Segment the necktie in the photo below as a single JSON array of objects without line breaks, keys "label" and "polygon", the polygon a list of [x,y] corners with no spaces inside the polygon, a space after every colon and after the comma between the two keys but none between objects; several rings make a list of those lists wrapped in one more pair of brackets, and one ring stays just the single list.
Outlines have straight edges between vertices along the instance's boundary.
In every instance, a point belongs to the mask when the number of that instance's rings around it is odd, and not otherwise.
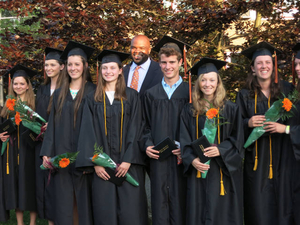
[{"label": "necktie", "polygon": [[136,67],[134,71],[130,87],[138,91],[138,85],[139,77],[139,73],[138,71],[140,67],[141,69],[141,66],[136,66]]}]

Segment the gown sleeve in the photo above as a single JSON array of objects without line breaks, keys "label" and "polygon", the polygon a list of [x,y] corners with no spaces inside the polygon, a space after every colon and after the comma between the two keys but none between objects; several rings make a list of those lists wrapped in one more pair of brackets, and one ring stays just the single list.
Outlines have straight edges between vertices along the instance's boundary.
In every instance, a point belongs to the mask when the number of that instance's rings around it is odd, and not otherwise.
[{"label": "gown sleeve", "polygon": [[47,130],[46,130],[40,154],[40,156],[46,156],[51,157],[55,156],[55,142],[54,144],[55,138],[55,124],[56,104],[58,93],[56,90],[54,93],[52,105],[48,121]]},{"label": "gown sleeve", "polygon": [[192,118],[190,115],[190,104],[187,104],[182,111],[180,118],[180,136],[181,152],[183,161],[184,169],[184,173],[188,173],[193,166],[192,165],[192,161],[197,157],[194,152],[190,143],[193,141],[193,136],[190,129],[195,128],[191,123],[190,125],[190,121]]},{"label": "gown sleeve", "polygon": [[137,92],[131,94],[132,99],[130,103],[131,111],[130,109],[130,114],[129,127],[125,128],[123,128],[124,134],[126,134],[126,147],[125,145],[126,150],[124,154],[123,159],[122,161],[130,163],[140,163],[138,162],[142,159],[139,159],[139,148],[137,144],[140,127],[142,123],[142,115],[140,97],[139,97]]},{"label": "gown sleeve", "polygon": [[244,155],[243,143],[244,145],[243,124],[243,120],[238,106],[230,102],[231,103],[226,103],[224,110],[224,116],[226,116],[226,120],[230,124],[224,124],[222,130],[223,140],[218,146],[220,153],[220,157],[215,157],[218,163],[225,172],[227,171],[231,174],[240,169]]}]

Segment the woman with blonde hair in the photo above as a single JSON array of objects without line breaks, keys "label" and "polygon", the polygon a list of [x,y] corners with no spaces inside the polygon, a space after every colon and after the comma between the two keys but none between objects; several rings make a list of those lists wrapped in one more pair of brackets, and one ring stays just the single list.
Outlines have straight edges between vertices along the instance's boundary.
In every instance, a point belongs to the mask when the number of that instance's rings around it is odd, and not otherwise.
[{"label": "woman with blonde hair", "polygon": [[[210,224],[214,225],[223,224],[234,224],[238,225],[242,224],[242,183],[243,133],[241,116],[238,107],[233,103],[226,99],[226,93],[219,75],[218,70],[225,66],[226,62],[209,58],[202,58],[191,70],[192,73],[198,75],[192,95],[192,104],[187,104],[183,110],[181,115],[180,134],[180,141],[184,168],[184,172],[187,176],[187,225],[201,225]],[[209,141],[202,150],[200,148],[201,155],[197,154],[197,146],[202,145],[202,137],[208,118],[215,121],[214,130],[210,129],[211,133],[215,132],[215,138],[206,137]],[[210,117],[209,112],[214,112],[214,116]]]},{"label": "woman with blonde hair", "polygon": [[[6,210],[15,210],[18,225],[23,225],[23,211],[30,211],[30,225],[35,225],[37,213],[35,190],[35,156],[34,149],[28,145],[27,141],[22,137],[22,133],[27,130],[22,124],[19,119],[15,115],[14,120],[17,126],[16,130],[8,136],[7,132],[0,133],[0,138],[3,144],[9,138],[5,151],[1,157],[2,164],[3,188],[4,201]],[[18,64],[3,76],[7,78],[11,76],[12,77],[11,82],[8,83],[8,96],[19,98],[34,110],[35,108],[35,99],[33,89],[30,80],[30,78],[36,74],[36,72],[28,68]],[[9,119],[9,112],[7,106],[8,99],[1,112],[2,123]]]}]

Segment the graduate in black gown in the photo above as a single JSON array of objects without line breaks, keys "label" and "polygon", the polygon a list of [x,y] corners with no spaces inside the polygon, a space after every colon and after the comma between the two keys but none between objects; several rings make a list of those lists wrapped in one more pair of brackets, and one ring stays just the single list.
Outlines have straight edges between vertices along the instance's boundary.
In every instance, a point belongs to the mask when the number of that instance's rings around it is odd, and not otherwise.
[{"label": "graduate in black gown", "polygon": [[[1,157],[1,161],[2,165],[1,170],[1,175],[3,179],[2,194],[4,194],[5,210],[15,210],[17,219],[18,225],[24,224],[23,219],[23,211],[30,211],[30,225],[35,225],[37,213],[35,189],[35,155],[34,148],[30,147],[25,139],[20,135],[28,129],[22,125],[22,121],[11,135],[7,135],[6,132],[0,134],[1,141],[4,142],[9,138],[5,152]],[[30,81],[30,77],[34,76],[36,72],[28,68],[18,64],[4,75],[7,79],[10,75],[12,78],[8,88],[8,96],[12,96],[17,97],[26,102],[28,106],[34,110],[35,108],[35,99],[33,89]],[[4,122],[8,117],[8,109],[5,104],[1,112],[1,122]]]},{"label": "graduate in black gown", "polygon": [[[127,58],[130,54],[109,50],[104,50],[97,57],[99,61],[102,61],[96,91],[88,95],[84,108],[80,133],[78,149],[80,151],[76,165],[78,167],[91,167],[95,169],[93,180],[93,204],[94,222],[98,225],[128,225],[135,224],[144,225],[148,224],[146,195],[144,183],[145,178],[144,159],[141,155],[137,143],[139,131],[141,127],[141,119],[142,115],[140,99],[137,91],[126,86],[122,71],[122,61]],[[128,171],[140,184],[136,187],[125,181],[120,187],[114,183],[109,181],[111,178],[105,168],[92,163],[91,158],[94,153],[94,144],[96,143],[103,148],[103,152],[110,156],[113,161],[119,165],[115,172],[115,176],[123,178]]]},{"label": "graduate in black gown", "polygon": [[[184,167],[184,171],[187,176],[187,216],[186,225],[217,225],[221,224],[228,225],[239,225],[243,224],[242,160],[244,155],[243,143],[243,128],[241,115],[238,106],[230,101],[226,100],[226,93],[221,78],[218,74],[218,70],[224,66],[226,62],[209,58],[203,58],[191,68],[191,73],[199,75],[192,93],[192,103],[187,104],[181,114],[180,135],[180,141],[182,149],[182,155]],[[211,158],[209,165],[199,159],[191,143],[199,138],[203,135],[201,131],[204,127],[205,122],[207,118],[205,114],[210,107],[218,109],[220,115],[216,115],[215,121],[219,117],[219,126],[217,126],[216,135],[213,145],[204,149],[205,156]],[[203,172],[208,171],[206,178],[201,177],[197,177],[197,171]],[[225,121],[227,123],[222,125]]]},{"label": "graduate in black gown", "polygon": [[[266,133],[246,149],[245,153],[244,170],[244,216],[246,225],[274,225],[279,224],[279,205],[278,200],[281,194],[278,190],[280,155],[283,135],[279,134],[277,130],[283,127],[281,119],[275,123],[266,123],[265,129]],[[236,102],[240,107],[242,114],[246,141],[254,127],[262,126],[265,119],[264,114],[278,97],[282,97],[280,93],[288,94],[294,87],[287,82],[279,80],[276,84],[276,70],[272,56],[274,52],[279,53],[281,52],[264,41],[241,52],[252,61],[249,74],[246,83],[248,85],[237,94]]]},{"label": "graduate in black gown", "polygon": [[[287,126],[280,130],[281,133],[287,133],[283,134],[284,140],[282,143],[282,148],[280,166],[280,174],[279,187],[280,193],[282,193],[279,197],[279,214],[280,218],[279,223],[281,225],[295,225],[300,224],[300,178],[300,119],[300,101],[296,101],[296,109],[293,108],[294,116],[287,121]],[[294,46],[295,56],[293,66],[293,79],[297,78],[298,82],[297,87],[297,91],[300,91],[300,43],[299,43]]]},{"label": "graduate in black gown", "polygon": [[[95,49],[72,41],[69,42],[61,56],[61,59],[66,60],[66,66],[63,70],[61,87],[54,92],[52,105],[47,127],[42,146],[41,153],[43,157],[43,166],[48,167],[45,161],[49,161],[51,157],[68,152],[76,152],[77,148],[79,133],[81,122],[83,105],[86,95],[94,90],[95,86],[91,81],[88,69],[88,60]],[[72,224],[86,225],[93,224],[92,216],[91,197],[91,184],[92,174],[85,170],[79,170],[75,168],[75,162],[66,168],[57,170],[51,177],[53,181],[55,201],[54,210],[54,225],[74,225]]]},{"label": "graduate in black gown", "polygon": [[179,69],[182,64],[182,51],[184,43],[174,40],[166,42],[162,39],[157,45],[161,46],[159,52],[159,61],[164,77],[160,83],[147,90],[144,95],[144,114],[146,123],[141,142],[142,148],[150,159],[151,202],[152,210],[152,219],[153,225],[185,225],[186,186],[186,180],[183,175],[183,164],[178,165],[181,159],[180,147],[172,151],[172,155],[162,161],[157,160],[159,159],[158,151],[153,149],[153,147],[168,137],[174,141],[179,142],[180,134],[179,136],[180,115],[181,111],[189,98],[189,87],[187,83],[183,82],[179,74]]},{"label": "graduate in black gown", "polygon": [[[43,118],[48,121],[52,103],[52,95],[56,89],[60,86],[61,74],[64,67],[64,63],[60,58],[62,51],[48,47],[45,50],[45,63],[44,67],[45,73],[45,79],[44,84],[40,86],[37,92],[36,97],[36,112]],[[40,166],[43,162],[42,158],[40,157],[40,153],[42,145],[42,141],[38,141],[35,148],[36,156],[36,185],[37,207],[38,216],[44,219],[48,219],[49,225],[53,225],[54,209],[53,180],[49,176],[50,171],[41,170]],[[42,128],[47,130],[47,124]]]}]

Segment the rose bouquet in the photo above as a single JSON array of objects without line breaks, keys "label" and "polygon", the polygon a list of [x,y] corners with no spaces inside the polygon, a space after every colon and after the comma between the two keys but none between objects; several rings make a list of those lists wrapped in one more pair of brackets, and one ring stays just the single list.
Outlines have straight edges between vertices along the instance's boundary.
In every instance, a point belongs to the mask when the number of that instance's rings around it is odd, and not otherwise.
[{"label": "rose bouquet", "polygon": [[[94,148],[94,155],[91,159],[93,163],[99,166],[107,167],[113,169],[117,169],[117,165],[107,154],[103,152],[103,147],[98,146],[97,143],[95,143]],[[126,176],[126,181],[133,185],[134,186],[139,186],[139,183],[127,172],[125,176]]]},{"label": "rose bouquet", "polygon": [[[269,108],[265,114],[265,122],[275,122],[279,120],[280,119],[285,120],[293,116],[293,112],[290,110],[294,107],[295,109],[295,105],[293,104],[298,98],[299,93],[295,90],[293,92],[286,97],[283,95],[285,97],[274,102],[270,108]],[[248,138],[245,144],[244,143],[244,148],[247,148],[265,133],[264,124],[263,126],[257,127],[254,128]]]},{"label": "rose bouquet", "polygon": [[45,168],[42,163],[42,165],[39,167],[43,170],[47,170],[48,169],[52,170],[61,168],[65,168],[76,161],[77,156],[79,152],[74,152],[76,153],[64,153],[51,158],[49,162],[47,164],[49,168]]}]

